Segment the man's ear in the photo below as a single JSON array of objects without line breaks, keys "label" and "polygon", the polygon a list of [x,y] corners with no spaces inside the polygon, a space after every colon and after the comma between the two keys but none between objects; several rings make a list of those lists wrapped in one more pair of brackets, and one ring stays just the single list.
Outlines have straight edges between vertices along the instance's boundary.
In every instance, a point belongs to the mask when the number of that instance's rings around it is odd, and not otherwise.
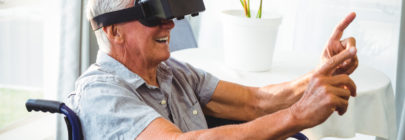
[{"label": "man's ear", "polygon": [[111,26],[104,27],[102,28],[105,33],[107,36],[107,38],[112,42],[110,43],[118,44],[122,44],[124,42],[124,38],[123,34],[119,28],[115,25],[111,25]]}]

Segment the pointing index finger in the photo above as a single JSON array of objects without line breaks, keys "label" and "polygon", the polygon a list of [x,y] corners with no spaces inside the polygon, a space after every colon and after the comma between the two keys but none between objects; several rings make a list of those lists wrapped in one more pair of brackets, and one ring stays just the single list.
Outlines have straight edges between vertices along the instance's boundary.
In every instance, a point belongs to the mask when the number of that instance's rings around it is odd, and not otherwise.
[{"label": "pointing index finger", "polygon": [[323,64],[323,65],[318,72],[320,73],[318,74],[329,75],[335,71],[337,67],[341,64],[346,60],[354,57],[357,51],[355,47],[349,46],[349,48],[345,50],[334,56],[327,61],[327,63]]},{"label": "pointing index finger", "polygon": [[331,38],[332,39],[340,40],[341,36],[342,36],[343,32],[348,26],[355,18],[357,13],[353,12],[351,13],[347,16],[346,17],[346,18],[337,25]]}]

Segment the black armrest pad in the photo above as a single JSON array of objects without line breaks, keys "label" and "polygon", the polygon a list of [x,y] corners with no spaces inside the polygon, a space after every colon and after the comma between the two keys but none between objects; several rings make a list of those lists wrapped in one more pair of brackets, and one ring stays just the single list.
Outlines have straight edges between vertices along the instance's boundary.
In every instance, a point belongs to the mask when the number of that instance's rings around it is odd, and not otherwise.
[{"label": "black armrest pad", "polygon": [[233,124],[240,124],[246,122],[244,121],[229,120],[227,119],[217,118],[210,116],[206,116],[205,115],[208,126],[208,128],[211,128],[224,125]]}]

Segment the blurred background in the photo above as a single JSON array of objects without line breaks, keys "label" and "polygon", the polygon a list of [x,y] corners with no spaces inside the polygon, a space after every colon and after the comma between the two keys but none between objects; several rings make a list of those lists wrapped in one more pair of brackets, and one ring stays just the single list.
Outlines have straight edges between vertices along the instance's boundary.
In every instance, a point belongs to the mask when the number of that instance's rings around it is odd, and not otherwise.
[{"label": "blurred background", "polygon": [[[84,10],[87,0],[0,0],[0,140],[13,139],[62,139],[67,138],[64,122],[56,115],[41,113],[27,113],[24,104],[28,98],[41,98],[57,100],[62,100],[69,91],[73,90],[75,80],[95,59],[98,48],[94,35],[86,18]],[[402,114],[405,91],[404,36],[404,24],[403,18],[405,13],[400,11],[404,4],[400,0],[267,0],[263,0],[263,11],[274,11],[279,13],[284,17],[279,31],[276,46],[275,55],[287,55],[293,57],[297,55],[304,56],[311,60],[317,60],[325,44],[337,23],[349,13],[353,11],[357,13],[357,18],[346,30],[342,38],[353,36],[356,38],[360,64],[370,66],[386,74],[390,78],[396,98],[398,130],[405,124],[399,120],[404,117]],[[222,26],[220,16],[221,11],[227,9],[241,9],[239,0],[204,0],[206,9],[200,16],[192,18],[185,18],[190,22],[198,47],[206,48],[211,47],[222,47]],[[361,139],[366,140],[377,139],[373,136],[358,134],[354,139]],[[258,7],[258,0],[251,0],[252,8]],[[398,131],[398,135],[404,135],[405,131]]]}]

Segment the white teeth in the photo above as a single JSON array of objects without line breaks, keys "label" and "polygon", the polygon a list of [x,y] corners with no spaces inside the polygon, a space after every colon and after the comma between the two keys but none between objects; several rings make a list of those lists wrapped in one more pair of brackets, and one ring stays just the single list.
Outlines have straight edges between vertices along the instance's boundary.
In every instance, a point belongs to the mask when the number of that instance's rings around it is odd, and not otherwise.
[{"label": "white teeth", "polygon": [[168,39],[168,37],[164,37],[156,39],[156,41],[163,42],[167,41]]}]

